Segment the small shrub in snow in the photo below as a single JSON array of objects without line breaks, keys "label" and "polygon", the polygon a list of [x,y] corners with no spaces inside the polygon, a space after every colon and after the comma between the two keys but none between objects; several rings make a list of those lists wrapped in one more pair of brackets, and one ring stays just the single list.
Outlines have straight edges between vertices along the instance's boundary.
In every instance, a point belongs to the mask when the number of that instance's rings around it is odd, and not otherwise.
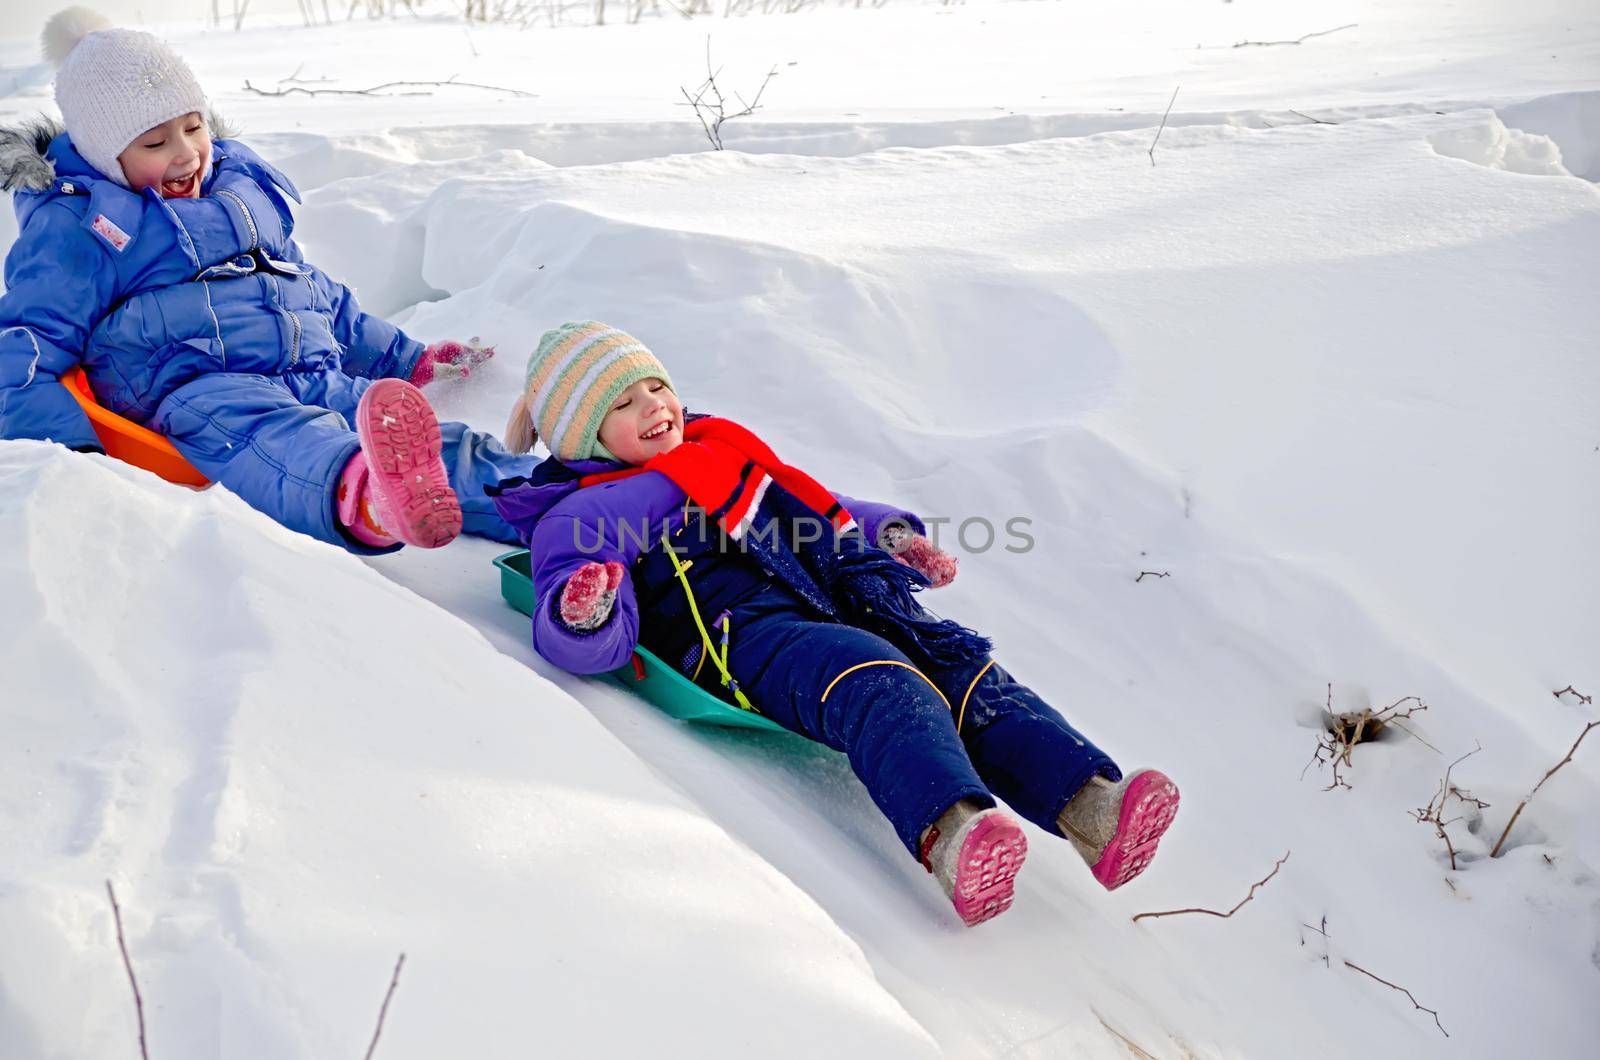
[{"label": "small shrub in snow", "polygon": [[[1420,823],[1431,824],[1445,845],[1452,872],[1458,868],[1458,852],[1447,830],[1448,826],[1466,820],[1470,831],[1482,818],[1481,811],[1490,805],[1451,782],[1451,773],[1456,765],[1482,750],[1480,746],[1455,760],[1447,768],[1435,794],[1426,806],[1412,811],[1412,815]],[[1449,816],[1452,810],[1456,811],[1456,816]]]},{"label": "small shrub in snow", "polygon": [[1369,708],[1336,714],[1332,708],[1330,682],[1325,709],[1325,731],[1319,735],[1316,750],[1302,775],[1313,766],[1331,765],[1332,778],[1325,790],[1340,788],[1351,789],[1344,772],[1351,767],[1353,748],[1358,744],[1382,740],[1390,727],[1397,728],[1420,741],[1415,732],[1398,723],[1429,708],[1418,696],[1407,696],[1379,710]]},{"label": "small shrub in snow", "polygon": [[728,103],[717,81],[720,69],[712,66],[710,40],[708,36],[706,54],[707,78],[693,91],[679,86],[687,104],[693,109],[714,149],[719,151],[723,149],[721,129],[725,122],[749,115],[759,108],[759,101],[767,85],[778,73],[776,65],[768,73],[748,104],[738,92],[732,92],[742,109],[732,112],[728,112]]}]

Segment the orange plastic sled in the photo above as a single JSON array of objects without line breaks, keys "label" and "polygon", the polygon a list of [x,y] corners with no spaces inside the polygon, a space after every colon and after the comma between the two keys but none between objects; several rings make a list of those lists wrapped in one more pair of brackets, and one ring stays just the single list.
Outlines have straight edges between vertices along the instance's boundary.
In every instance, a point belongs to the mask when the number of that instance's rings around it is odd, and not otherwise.
[{"label": "orange plastic sled", "polygon": [[102,446],[111,457],[149,471],[170,482],[198,488],[208,485],[209,481],[185,459],[165,437],[114,413],[99,405],[90,388],[88,380],[81,368],[73,367],[60,380],[90,419]]}]

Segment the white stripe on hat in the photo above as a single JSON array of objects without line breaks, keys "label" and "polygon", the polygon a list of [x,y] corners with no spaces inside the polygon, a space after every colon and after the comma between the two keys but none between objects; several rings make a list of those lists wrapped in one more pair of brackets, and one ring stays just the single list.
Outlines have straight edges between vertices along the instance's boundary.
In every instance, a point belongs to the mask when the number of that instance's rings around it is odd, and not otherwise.
[{"label": "white stripe on hat", "polygon": [[[577,344],[569,354],[560,361],[550,373],[534,398],[531,406],[534,414],[534,423],[538,423],[556,387],[565,374],[566,370],[597,343],[611,338],[619,333],[608,327],[602,327]],[[554,439],[557,433],[552,431],[550,440]]]},{"label": "white stripe on hat", "polygon": [[[610,351],[593,366],[589,370],[574,389],[572,398],[567,402],[556,428],[552,434],[552,438],[558,440],[563,438],[578,410],[582,407],[583,399],[588,393],[590,388],[604,371],[610,368],[620,359],[628,354],[641,352],[649,355],[650,351],[640,344],[636,343],[629,345],[624,345]],[[610,336],[614,337],[619,332],[611,332]]]}]

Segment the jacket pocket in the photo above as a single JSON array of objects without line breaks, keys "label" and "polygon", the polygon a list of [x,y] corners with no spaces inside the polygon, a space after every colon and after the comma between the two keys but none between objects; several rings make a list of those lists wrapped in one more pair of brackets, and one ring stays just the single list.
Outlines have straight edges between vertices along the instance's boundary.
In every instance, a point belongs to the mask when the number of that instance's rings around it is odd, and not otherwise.
[{"label": "jacket pocket", "polygon": [[149,359],[144,379],[135,383],[137,404],[146,416],[152,414],[169,393],[199,377],[223,371],[226,366],[225,347],[214,338],[191,338],[170,342],[156,351]]}]

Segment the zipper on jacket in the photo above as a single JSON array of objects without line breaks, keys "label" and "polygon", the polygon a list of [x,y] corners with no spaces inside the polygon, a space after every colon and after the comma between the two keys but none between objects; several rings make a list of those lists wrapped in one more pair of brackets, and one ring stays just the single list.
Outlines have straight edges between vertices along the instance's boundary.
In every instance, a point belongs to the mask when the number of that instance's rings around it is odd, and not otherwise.
[{"label": "zipper on jacket", "polygon": [[279,313],[288,317],[292,327],[291,348],[288,362],[291,367],[299,363],[302,334],[302,325],[297,315],[284,304],[281,285],[277,277],[269,273],[265,277],[271,282],[274,293],[274,299]]},{"label": "zipper on jacket", "polygon": [[245,220],[250,236],[251,241],[249,249],[254,249],[259,246],[260,240],[259,233],[253,218],[247,205],[241,197],[230,190],[224,189],[218,189],[217,194],[231,199],[239,208]]}]

